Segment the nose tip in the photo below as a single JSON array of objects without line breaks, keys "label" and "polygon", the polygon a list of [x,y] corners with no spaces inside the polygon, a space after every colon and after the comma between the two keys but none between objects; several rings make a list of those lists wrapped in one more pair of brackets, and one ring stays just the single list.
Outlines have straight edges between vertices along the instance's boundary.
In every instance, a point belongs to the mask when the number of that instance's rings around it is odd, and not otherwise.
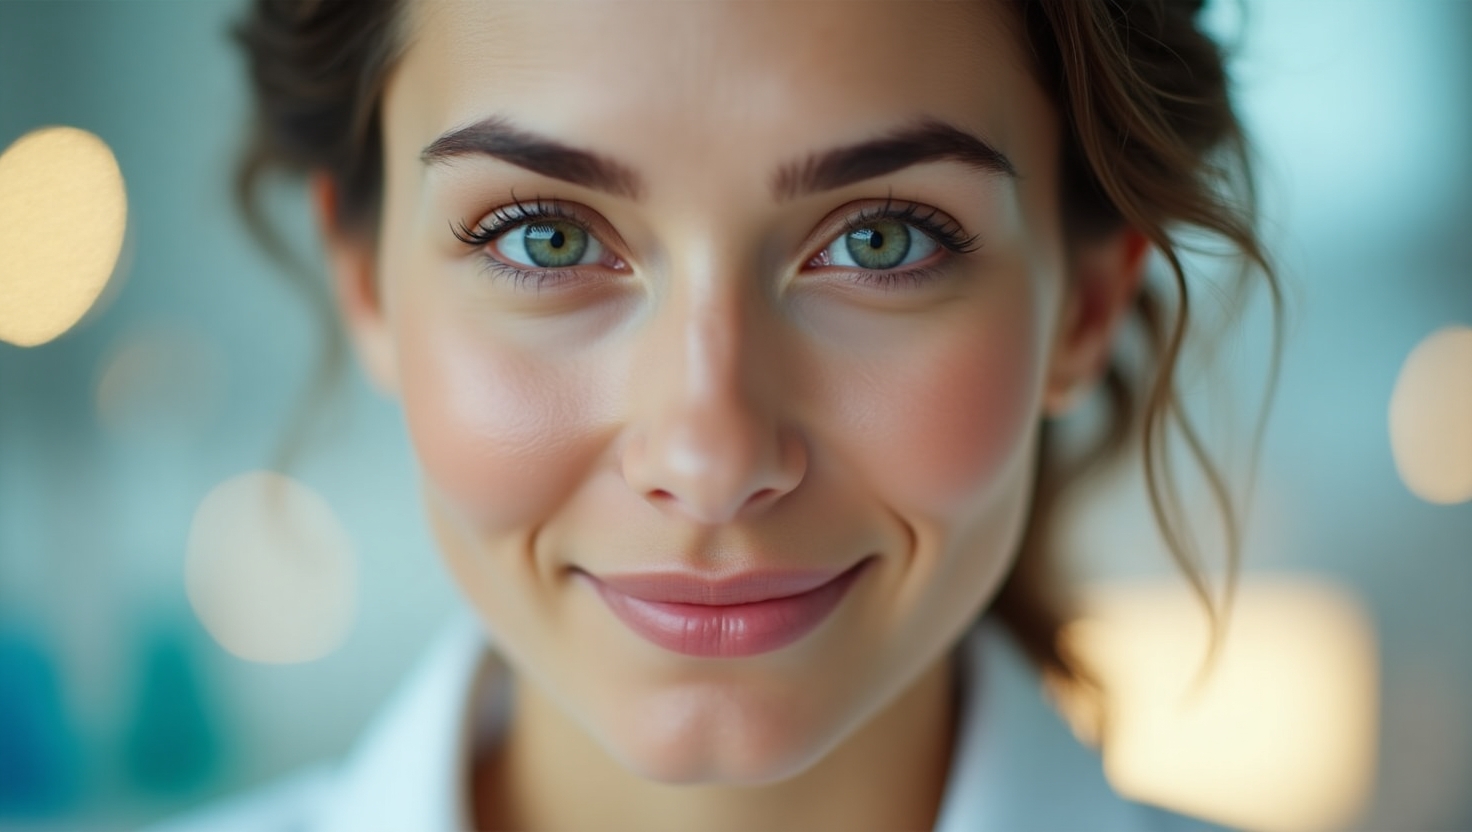
[{"label": "nose tip", "polygon": [[799,486],[808,465],[805,445],[792,433],[774,428],[765,429],[738,414],[706,408],[669,421],[661,429],[648,432],[624,454],[624,476],[631,486],[659,510],[682,515],[705,526],[728,523],[766,511]]},{"label": "nose tip", "polygon": [[623,475],[630,488],[660,510],[703,525],[725,524],[770,509],[800,485],[808,466],[808,451],[795,422],[801,380],[792,374],[790,344],[760,293],[752,291],[750,275],[737,256],[695,247],[695,254],[711,255],[675,269],[676,279],[634,341],[637,366],[628,389],[627,441],[622,454]]}]

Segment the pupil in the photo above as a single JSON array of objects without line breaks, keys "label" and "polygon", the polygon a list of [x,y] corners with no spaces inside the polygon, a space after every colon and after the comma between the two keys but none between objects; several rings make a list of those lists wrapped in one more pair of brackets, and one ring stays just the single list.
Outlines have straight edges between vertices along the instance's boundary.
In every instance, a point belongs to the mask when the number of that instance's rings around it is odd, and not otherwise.
[{"label": "pupil", "polygon": [[548,241],[551,246],[558,249],[562,248],[565,242],[565,237],[562,231],[558,230],[551,235]]},{"label": "pupil", "polygon": [[905,258],[911,247],[909,235],[904,224],[891,220],[882,219],[852,231],[847,237],[846,244],[850,255],[858,266],[868,269],[890,269],[900,264]]}]

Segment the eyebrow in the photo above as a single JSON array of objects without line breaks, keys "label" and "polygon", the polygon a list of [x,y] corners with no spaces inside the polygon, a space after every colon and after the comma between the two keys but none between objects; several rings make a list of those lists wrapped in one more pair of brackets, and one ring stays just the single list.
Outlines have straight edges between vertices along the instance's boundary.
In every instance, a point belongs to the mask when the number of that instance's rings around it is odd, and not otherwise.
[{"label": "eyebrow", "polygon": [[522,168],[553,178],[635,200],[639,199],[643,189],[638,175],[620,163],[591,152],[571,147],[555,140],[516,127],[503,117],[492,117],[441,135],[422,151],[421,158],[426,164],[442,163],[460,157],[476,155],[490,156]]},{"label": "eyebrow", "polygon": [[773,194],[780,201],[838,188],[923,163],[954,160],[990,173],[1017,178],[1016,168],[1006,156],[989,143],[948,123],[934,119],[923,119],[911,125],[900,128],[882,137],[814,154],[799,163],[784,166],[777,172],[772,185]]},{"label": "eyebrow", "polygon": [[[771,190],[777,201],[786,201],[860,182],[922,163],[955,160],[986,172],[1017,178],[1015,165],[990,143],[938,119],[923,119],[877,138],[812,154],[800,161],[780,166],[772,180]],[[420,155],[425,164],[441,164],[464,156],[489,156],[545,176],[638,201],[645,187],[637,173],[617,161],[517,127],[504,117],[494,116],[445,133],[429,144]]]}]

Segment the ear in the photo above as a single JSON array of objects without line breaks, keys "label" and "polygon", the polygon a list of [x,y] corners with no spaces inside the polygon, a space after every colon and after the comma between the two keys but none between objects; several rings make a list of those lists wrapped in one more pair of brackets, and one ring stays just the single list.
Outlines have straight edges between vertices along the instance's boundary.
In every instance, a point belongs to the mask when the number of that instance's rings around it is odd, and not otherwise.
[{"label": "ear", "polygon": [[1059,417],[1072,409],[1103,373],[1108,363],[1114,338],[1140,291],[1150,245],[1144,234],[1131,226],[1079,246],[1070,257],[1070,273],[1043,402],[1045,416]]},{"label": "ear", "polygon": [[338,222],[338,191],[335,182],[326,173],[316,173],[310,179],[310,189],[320,235],[324,243],[337,308],[361,366],[377,388],[388,395],[396,395],[398,384],[393,337],[378,280],[375,242],[362,235],[348,232]]}]

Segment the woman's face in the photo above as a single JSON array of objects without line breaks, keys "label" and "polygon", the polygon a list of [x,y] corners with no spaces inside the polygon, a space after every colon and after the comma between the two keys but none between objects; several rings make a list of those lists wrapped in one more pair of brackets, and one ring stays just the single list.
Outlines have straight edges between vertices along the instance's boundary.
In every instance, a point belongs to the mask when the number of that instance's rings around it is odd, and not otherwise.
[{"label": "woman's face", "polygon": [[1026,512],[1040,416],[1078,365],[1057,200],[1058,120],[1029,71],[1014,23],[994,4],[885,2],[424,2],[408,9],[407,50],[389,80],[384,99],[386,186],[378,247],[358,264],[336,258],[347,316],[371,374],[401,399],[420,464],[427,512],[450,570],[515,668],[619,761],[660,781],[754,783],[783,778],[810,766],[935,665],[988,603],[1010,567]]}]

